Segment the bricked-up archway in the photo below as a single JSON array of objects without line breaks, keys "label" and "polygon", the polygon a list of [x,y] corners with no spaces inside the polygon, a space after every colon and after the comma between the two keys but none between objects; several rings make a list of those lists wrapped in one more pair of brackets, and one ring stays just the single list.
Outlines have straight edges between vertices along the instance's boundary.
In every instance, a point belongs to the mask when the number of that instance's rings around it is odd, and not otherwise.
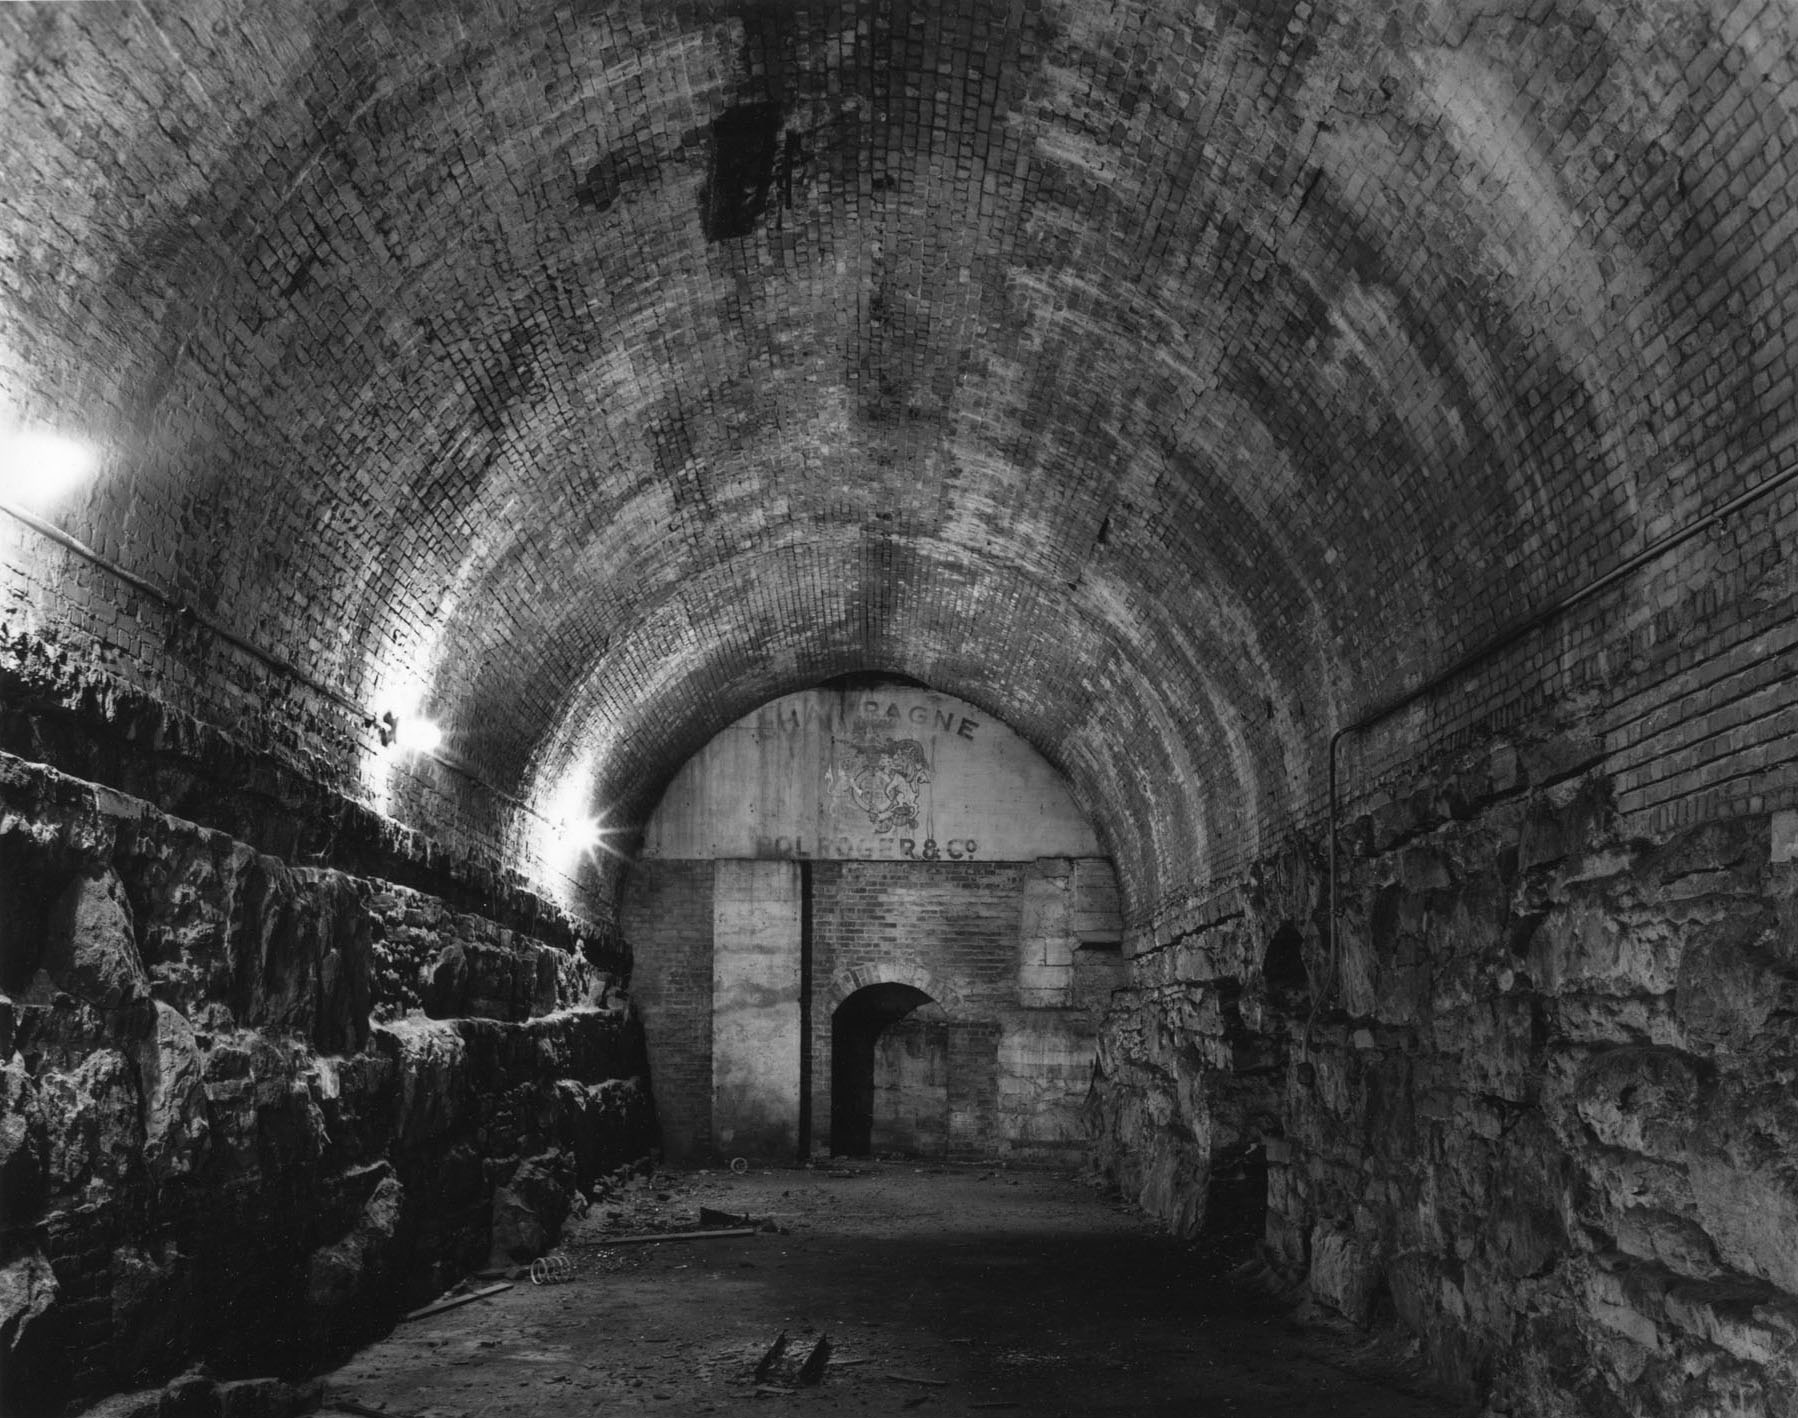
[{"label": "bricked-up archway", "polygon": [[[1072,780],[1113,841],[1134,918],[1247,859],[1320,804],[1323,741],[1344,720],[1776,467],[1789,445],[1791,269],[1794,176],[1791,16],[1784,6],[1033,3],[1005,6],[321,6],[235,13],[24,4],[0,12],[7,94],[0,387],[12,415],[98,439],[103,475],[55,517],[69,531],[361,705],[410,686],[489,785],[530,795],[586,754],[597,800],[628,824],[693,747],[758,700],[846,668],[896,669],[1005,712]],[[267,715],[260,726],[354,788],[359,754],[339,710],[212,665],[123,592],[27,540],[9,552],[9,620],[103,646],[108,666],[212,717]],[[427,831],[492,842],[512,809],[449,777],[384,803]],[[1777,511],[1743,514],[1751,540]]]}]

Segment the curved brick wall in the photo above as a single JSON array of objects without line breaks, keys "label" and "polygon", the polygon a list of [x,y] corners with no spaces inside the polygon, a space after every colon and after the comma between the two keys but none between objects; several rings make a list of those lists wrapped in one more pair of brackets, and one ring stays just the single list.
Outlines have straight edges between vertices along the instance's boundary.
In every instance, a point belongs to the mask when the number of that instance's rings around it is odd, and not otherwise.
[{"label": "curved brick wall", "polygon": [[[598,797],[640,814],[684,755],[755,702],[845,668],[893,668],[1006,712],[1066,770],[1113,838],[1134,911],[1245,860],[1316,803],[1318,747],[1333,723],[1773,467],[1789,442],[1791,300],[1793,37],[1782,6],[1035,5],[999,10],[684,7],[306,9],[195,16],[32,5],[0,15],[9,86],[3,384],[16,412],[104,439],[105,475],[62,516],[68,528],[362,702],[413,676],[465,756],[503,790],[581,745],[599,752]],[[111,590],[27,544],[33,604],[76,618],[130,673],[206,698],[187,654],[120,628]],[[505,805],[425,800],[418,809],[503,819]],[[337,760],[363,751],[323,724],[314,738]]]}]

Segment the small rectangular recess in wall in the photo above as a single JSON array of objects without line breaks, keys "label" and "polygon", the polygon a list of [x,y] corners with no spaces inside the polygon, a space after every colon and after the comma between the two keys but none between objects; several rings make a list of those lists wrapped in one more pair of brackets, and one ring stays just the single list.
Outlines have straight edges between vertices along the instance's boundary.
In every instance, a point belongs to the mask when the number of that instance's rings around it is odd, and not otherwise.
[{"label": "small rectangular recess in wall", "polygon": [[1773,813],[1771,827],[1771,860],[1775,865],[1798,861],[1798,811],[1782,811]]}]

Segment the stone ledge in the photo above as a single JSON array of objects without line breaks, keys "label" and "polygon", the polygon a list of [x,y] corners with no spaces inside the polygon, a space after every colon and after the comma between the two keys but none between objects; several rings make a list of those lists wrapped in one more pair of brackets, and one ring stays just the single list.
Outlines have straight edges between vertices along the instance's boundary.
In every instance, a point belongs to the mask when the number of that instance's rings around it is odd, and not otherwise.
[{"label": "stone ledge", "polygon": [[[0,752],[91,785],[101,814],[124,817],[159,811],[216,831],[297,866],[324,867],[404,885],[566,947],[578,939],[609,952],[618,949],[615,925],[569,913],[532,889],[522,876],[470,840],[445,844],[356,802],[346,768],[309,753],[250,746],[241,734],[185,713],[27,633],[16,633],[0,644]],[[347,737],[341,747],[346,763],[356,748]],[[504,809],[490,804],[496,822]]]}]

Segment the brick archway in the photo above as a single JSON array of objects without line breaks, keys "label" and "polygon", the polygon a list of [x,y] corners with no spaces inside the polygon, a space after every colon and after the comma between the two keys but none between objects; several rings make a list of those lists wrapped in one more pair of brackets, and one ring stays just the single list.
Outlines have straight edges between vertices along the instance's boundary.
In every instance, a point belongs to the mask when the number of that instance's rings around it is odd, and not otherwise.
[{"label": "brick archway", "polygon": [[915,962],[892,961],[856,967],[833,975],[827,988],[825,1018],[830,1017],[853,994],[868,986],[894,984],[910,986],[927,995],[942,1008],[951,1021],[967,1018],[967,1006],[961,992]]}]

